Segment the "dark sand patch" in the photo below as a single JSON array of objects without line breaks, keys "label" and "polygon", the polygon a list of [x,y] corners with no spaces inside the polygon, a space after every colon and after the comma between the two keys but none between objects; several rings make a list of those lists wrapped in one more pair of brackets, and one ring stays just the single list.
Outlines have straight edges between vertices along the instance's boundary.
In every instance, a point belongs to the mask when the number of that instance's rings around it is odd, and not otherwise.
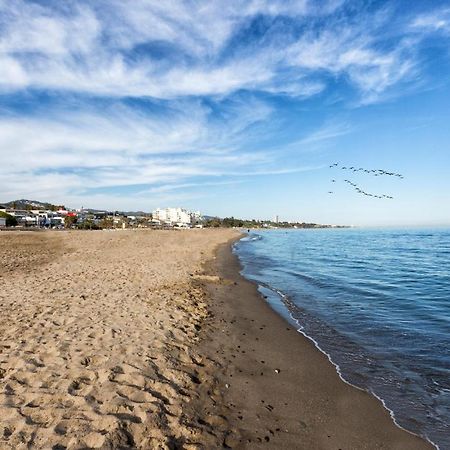
[{"label": "dark sand patch", "polygon": [[[229,245],[223,245],[218,249],[217,258],[206,267],[205,273],[221,277],[222,282],[204,283],[211,298],[209,318],[205,321],[203,339],[199,346],[199,353],[205,358],[216,362],[217,367],[214,382],[223,398],[223,403],[216,408],[228,423],[228,428],[224,442],[224,447],[243,448],[304,449],[344,449],[385,449],[408,450],[430,449],[434,447],[424,440],[397,427],[393,422],[388,412],[376,398],[343,382],[326,356],[316,349],[312,342],[305,338],[278,316],[262,298],[253,283],[248,282],[239,275],[240,266]],[[205,408],[205,422],[212,412]]]}]

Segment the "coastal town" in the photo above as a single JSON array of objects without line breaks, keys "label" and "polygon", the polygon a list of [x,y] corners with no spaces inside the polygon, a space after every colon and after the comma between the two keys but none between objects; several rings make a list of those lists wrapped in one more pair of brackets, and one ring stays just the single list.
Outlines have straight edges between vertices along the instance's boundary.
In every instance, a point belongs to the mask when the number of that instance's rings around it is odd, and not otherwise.
[{"label": "coastal town", "polygon": [[0,206],[0,227],[13,226],[17,228],[33,228],[60,229],[69,228],[86,229],[135,228],[202,228],[204,219],[199,211],[192,212],[182,208],[158,208],[151,213],[131,213],[115,211],[97,210],[81,208],[77,209],[72,209],[61,206],[25,200],[21,200]]},{"label": "coastal town", "polygon": [[230,217],[222,218],[203,215],[200,211],[193,211],[180,207],[157,208],[150,213],[98,210],[85,208],[73,209],[58,205],[29,200],[17,200],[0,205],[0,229],[79,229],[91,230],[141,228],[169,229],[212,228],[314,228],[341,228],[337,225],[326,225],[296,221],[281,221],[277,215],[273,220],[247,220]]}]

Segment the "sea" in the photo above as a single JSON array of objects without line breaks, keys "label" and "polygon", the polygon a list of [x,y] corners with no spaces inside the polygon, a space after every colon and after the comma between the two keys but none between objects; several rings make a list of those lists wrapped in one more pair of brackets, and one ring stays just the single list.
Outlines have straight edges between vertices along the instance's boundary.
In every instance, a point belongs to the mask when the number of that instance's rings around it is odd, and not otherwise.
[{"label": "sea", "polygon": [[272,307],[303,334],[315,342],[317,347],[327,355],[344,381],[370,392],[381,400],[398,425],[429,440],[442,450],[450,448],[450,229],[382,229],[291,229],[253,230],[233,246],[242,266],[242,275],[258,284],[260,291]]}]

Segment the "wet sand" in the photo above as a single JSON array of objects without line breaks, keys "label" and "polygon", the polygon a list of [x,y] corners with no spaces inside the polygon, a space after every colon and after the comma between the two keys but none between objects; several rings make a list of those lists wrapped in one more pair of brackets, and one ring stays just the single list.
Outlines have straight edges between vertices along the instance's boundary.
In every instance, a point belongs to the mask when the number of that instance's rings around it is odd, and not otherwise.
[{"label": "wet sand", "polygon": [[230,250],[230,242],[239,236],[235,230],[201,230],[173,231],[131,230],[111,232],[0,232],[0,449],[213,449],[217,448],[356,449],[424,449],[432,447],[420,439],[397,428],[379,402],[368,394],[344,384],[326,357],[275,313],[259,295],[254,285],[240,277],[238,263]]},{"label": "wet sand", "polygon": [[220,276],[221,282],[207,283],[207,289],[213,301],[210,305],[213,316],[207,320],[209,336],[200,343],[201,353],[223,362],[218,384],[224,387],[224,404],[228,410],[229,430],[225,443],[231,448],[314,449],[346,450],[353,449],[391,449],[404,450],[433,449],[432,445],[418,437],[399,428],[395,425],[388,412],[375,397],[343,382],[326,356],[317,349],[312,342],[299,333],[271,309],[258,292],[255,285],[239,276],[240,264],[228,245],[223,245],[218,249],[217,258],[207,266],[206,272]]}]

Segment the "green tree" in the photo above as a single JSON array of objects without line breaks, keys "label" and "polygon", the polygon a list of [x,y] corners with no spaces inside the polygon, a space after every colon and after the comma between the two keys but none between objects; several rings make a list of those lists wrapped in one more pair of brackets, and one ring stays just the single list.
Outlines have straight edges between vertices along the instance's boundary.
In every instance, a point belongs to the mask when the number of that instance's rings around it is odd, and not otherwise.
[{"label": "green tree", "polygon": [[99,224],[101,228],[107,228],[105,229],[113,228],[114,222],[113,224],[113,219],[110,217],[104,217],[100,222],[100,224]]},{"label": "green tree", "polygon": [[77,221],[77,217],[75,216],[71,216],[67,215],[64,219],[64,224],[65,228],[71,228]]},{"label": "green tree", "polygon": [[78,230],[79,229],[90,230],[97,230],[102,229],[96,223],[89,219],[77,225]]},{"label": "green tree", "polygon": [[17,225],[17,221],[16,217],[13,216],[4,212],[0,211],[0,217],[6,219],[6,226],[15,226]]}]

